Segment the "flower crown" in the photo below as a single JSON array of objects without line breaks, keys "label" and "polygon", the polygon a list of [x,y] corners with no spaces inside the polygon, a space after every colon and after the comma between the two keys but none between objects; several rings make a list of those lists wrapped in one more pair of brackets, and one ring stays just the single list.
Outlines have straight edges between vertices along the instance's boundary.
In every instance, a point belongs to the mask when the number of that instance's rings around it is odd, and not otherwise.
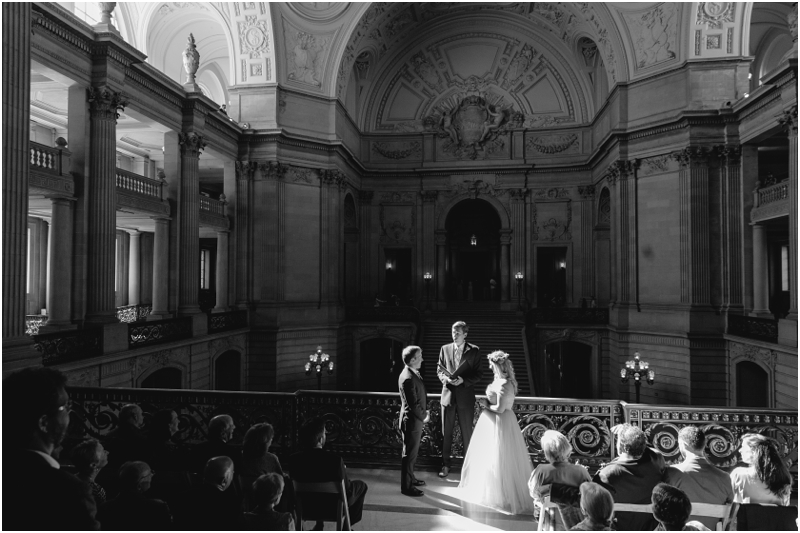
[{"label": "flower crown", "polygon": [[501,364],[505,363],[509,356],[509,354],[502,351],[496,351],[488,354],[487,358],[493,363],[497,364]]}]

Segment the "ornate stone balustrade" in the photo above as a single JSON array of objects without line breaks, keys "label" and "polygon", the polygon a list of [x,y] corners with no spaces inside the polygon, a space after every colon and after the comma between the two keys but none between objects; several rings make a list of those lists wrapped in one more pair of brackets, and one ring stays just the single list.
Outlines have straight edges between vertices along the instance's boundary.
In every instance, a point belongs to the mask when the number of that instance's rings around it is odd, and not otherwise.
[{"label": "ornate stone balustrade", "polygon": [[192,337],[192,317],[183,317],[138,323],[130,323],[128,328],[129,344],[131,348],[135,348],[190,338]]},{"label": "ornate stone balustrade", "polygon": [[122,306],[117,308],[116,312],[116,316],[119,321],[129,323],[145,320],[152,310],[152,304],[139,304],[137,305]]},{"label": "ornate stone balustrade", "polygon": [[160,201],[162,198],[162,182],[158,180],[150,179],[132,172],[117,168],[116,171],[116,185],[118,190],[136,193]]},{"label": "ornate stone balustrade", "polygon": [[200,194],[200,211],[209,213],[220,216],[225,216],[225,204],[223,201],[217,200]]},{"label": "ornate stone balustrade", "polygon": [[789,188],[788,179],[774,184],[756,189],[753,193],[753,208],[751,212],[751,222],[757,222],[770,219],[775,217],[788,215],[789,211]]},{"label": "ornate stone balustrade", "polygon": [[216,333],[248,327],[248,317],[246,309],[222,313],[208,313],[208,334]]},{"label": "ornate stone balustrade", "polygon": [[53,148],[31,141],[30,143],[30,164],[31,168],[45,173],[61,176],[62,172],[62,150],[58,148]]},{"label": "ornate stone balustrade", "polygon": [[[283,457],[297,449],[297,431],[301,424],[314,417],[325,418],[328,431],[328,448],[341,454],[349,465],[366,467],[399,463],[401,443],[398,427],[400,400],[397,393],[302,391],[294,393],[272,393],[181,390],[70,388],[73,407],[70,436],[76,440],[88,435],[100,437],[116,427],[120,408],[127,403],[137,403],[144,409],[146,422],[158,409],[169,408],[178,411],[180,423],[176,441],[190,446],[205,439],[208,421],[217,414],[228,413],[234,418],[236,429],[233,442],[240,443],[246,430],[256,422],[269,422],[276,428],[272,451]],[[660,450],[672,464],[678,461],[676,436],[681,427],[691,424],[703,425],[710,435],[707,453],[717,465],[727,468],[737,463],[741,436],[748,432],[761,432],[779,439],[782,455],[796,462],[797,446],[797,412],[771,409],[635,405],[612,400],[580,400],[520,397],[514,409],[523,436],[535,464],[544,461],[540,446],[541,433],[550,428],[567,435],[575,450],[572,460],[578,460],[593,470],[615,456],[611,426],[627,421],[640,426],[647,434],[650,445]],[[439,395],[428,396],[431,421],[425,427],[419,458],[420,465],[439,465],[442,441]],[[454,452],[459,458],[463,453],[460,432],[456,426]],[[481,413],[476,404],[475,419]]]},{"label": "ornate stone balustrade", "polygon": [[406,306],[357,307],[349,305],[346,309],[346,321],[398,321],[420,323],[420,312],[416,307]]},{"label": "ornate stone balustrade", "polygon": [[44,325],[48,318],[46,315],[25,315],[25,333],[30,336],[37,335],[39,330],[40,326]]},{"label": "ornate stone balustrade", "polygon": [[730,335],[734,335],[742,337],[774,343],[778,343],[778,321],[773,319],[735,315],[728,315],[727,332]]},{"label": "ornate stone balustrade", "polygon": [[90,328],[38,335],[33,336],[36,349],[42,353],[42,365],[48,365],[59,364],[94,357],[102,355],[103,347],[103,328]]},{"label": "ornate stone balustrade", "polygon": [[527,322],[529,325],[546,323],[549,324],[555,323],[562,324],[587,324],[608,325],[609,317],[608,309],[602,308],[534,308],[529,311],[527,315]]}]

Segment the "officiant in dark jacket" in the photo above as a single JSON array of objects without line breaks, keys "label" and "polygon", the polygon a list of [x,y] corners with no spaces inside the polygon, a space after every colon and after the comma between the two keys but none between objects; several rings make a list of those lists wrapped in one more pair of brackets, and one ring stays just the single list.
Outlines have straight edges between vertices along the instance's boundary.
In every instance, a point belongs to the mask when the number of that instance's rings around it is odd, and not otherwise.
[{"label": "officiant in dark jacket", "polygon": [[455,322],[451,328],[453,343],[442,346],[439,356],[437,376],[443,385],[441,399],[443,434],[442,460],[443,464],[439,476],[444,478],[449,474],[451,466],[452,437],[457,413],[462,436],[464,456],[466,455],[473,429],[475,394],[474,385],[481,380],[483,370],[478,346],[465,342],[470,327],[463,321]]},{"label": "officiant in dark jacket", "polygon": [[399,427],[403,437],[403,444],[401,468],[401,492],[406,495],[417,497],[425,493],[416,487],[425,485],[425,481],[417,479],[414,475],[414,470],[424,426],[430,420],[430,414],[427,408],[427,397],[424,383],[419,373],[419,369],[423,361],[422,350],[419,346],[412,345],[403,349],[402,356],[405,366],[398,379],[398,383],[401,401]]}]

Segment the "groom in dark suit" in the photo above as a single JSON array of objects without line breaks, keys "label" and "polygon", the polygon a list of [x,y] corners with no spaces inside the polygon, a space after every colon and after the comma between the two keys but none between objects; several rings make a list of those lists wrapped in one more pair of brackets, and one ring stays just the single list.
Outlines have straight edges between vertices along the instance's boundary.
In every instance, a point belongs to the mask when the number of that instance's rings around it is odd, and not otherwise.
[{"label": "groom in dark suit", "polygon": [[419,450],[424,424],[430,420],[430,413],[426,410],[427,402],[426,390],[422,379],[419,373],[419,369],[423,361],[421,347],[412,345],[403,349],[402,356],[405,367],[399,377],[398,381],[401,403],[399,425],[403,438],[403,444],[401,468],[401,492],[406,495],[418,497],[425,493],[416,487],[425,485],[425,481],[416,479],[414,475],[414,468]]},{"label": "groom in dark suit", "polygon": [[457,412],[462,436],[464,456],[468,448],[472,434],[475,398],[474,385],[481,379],[483,370],[478,347],[465,341],[470,327],[464,322],[458,321],[452,325],[453,343],[442,346],[439,356],[437,376],[443,385],[441,400],[443,432],[442,468],[438,475],[443,478],[449,474],[451,466],[451,458],[452,440],[456,414]]}]

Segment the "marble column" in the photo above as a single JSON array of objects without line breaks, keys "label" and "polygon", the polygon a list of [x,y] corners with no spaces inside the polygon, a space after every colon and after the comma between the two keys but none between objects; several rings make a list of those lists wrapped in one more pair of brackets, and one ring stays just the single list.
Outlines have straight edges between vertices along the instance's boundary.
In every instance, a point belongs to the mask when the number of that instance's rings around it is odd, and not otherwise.
[{"label": "marble column", "polygon": [[73,226],[72,199],[60,197],[52,197],[51,202],[52,211],[51,218],[51,237],[49,241],[48,255],[52,265],[48,272],[47,287],[48,285],[47,299],[48,319],[45,326],[49,327],[62,328],[71,326],[72,255],[73,249],[72,236]]},{"label": "marble column", "polygon": [[216,304],[212,312],[220,313],[229,311],[228,296],[228,264],[229,242],[229,231],[217,231],[216,283]]},{"label": "marble column", "polygon": [[141,232],[134,230],[129,232],[129,257],[128,280],[128,305],[138,305],[140,302],[140,238]]},{"label": "marble column", "polygon": [[771,315],[769,310],[768,267],[768,258],[766,228],[765,224],[752,224],[753,256],[753,306],[752,315],[766,317]]},{"label": "marble column", "polygon": [[[780,119],[788,131],[789,159],[789,182],[788,186],[789,204],[789,293],[789,309],[786,320],[797,322],[797,248],[798,202],[797,198],[798,192],[798,139],[797,106],[796,104],[786,111]],[[794,345],[797,346],[796,326],[789,326],[795,328]],[[793,8],[796,14],[797,5]],[[796,31],[796,16],[794,23]]]},{"label": "marble column", "polygon": [[[3,248],[2,259],[2,303],[3,343],[4,350],[15,344],[28,344],[31,340],[25,335],[26,273],[29,154],[31,23],[31,3],[4,2],[2,6],[3,42],[2,82],[3,86],[2,97],[3,104],[2,191]],[[8,358],[5,352],[3,358],[5,362]]]},{"label": "marble column", "polygon": [[500,260],[500,273],[501,295],[502,302],[511,302],[511,288],[510,261],[511,235],[512,230],[500,230],[500,241],[501,245]]},{"label": "marble column", "polygon": [[437,256],[436,273],[435,283],[436,289],[436,294],[434,299],[439,302],[446,302],[446,282],[447,280],[446,259],[447,234],[446,230],[435,230],[435,240]]},{"label": "marble column", "polygon": [[200,313],[199,300],[199,228],[199,156],[206,144],[202,136],[193,131],[179,134],[179,139],[181,150],[181,168],[180,191],[178,205],[179,285],[178,314],[183,315],[191,315]]},{"label": "marble column", "polygon": [[740,171],[740,163],[741,149],[738,145],[719,146],[717,152],[720,157],[720,209],[721,213],[720,228],[722,288],[722,311],[732,311],[736,314],[740,314],[744,304],[743,293],[743,251],[744,223],[742,202],[743,198],[742,182]]},{"label": "marble column", "polygon": [[147,320],[157,320],[170,317],[168,309],[169,301],[169,218],[163,217],[153,217],[154,223],[153,270],[153,281],[152,310]]},{"label": "marble column", "polygon": [[121,94],[106,86],[92,87],[88,90],[91,117],[90,126],[90,144],[89,183],[86,189],[88,218],[87,302],[85,324],[101,324],[117,322],[115,300],[115,250],[116,226],[116,121],[119,116],[118,112],[128,104]]},{"label": "marble column", "polygon": [[236,267],[236,307],[240,309],[247,309],[250,299],[250,293],[252,282],[252,254],[251,200],[253,175],[257,166],[256,161],[237,161],[235,164],[237,177],[235,201],[235,222],[234,227],[236,242],[236,252],[237,256]]}]

